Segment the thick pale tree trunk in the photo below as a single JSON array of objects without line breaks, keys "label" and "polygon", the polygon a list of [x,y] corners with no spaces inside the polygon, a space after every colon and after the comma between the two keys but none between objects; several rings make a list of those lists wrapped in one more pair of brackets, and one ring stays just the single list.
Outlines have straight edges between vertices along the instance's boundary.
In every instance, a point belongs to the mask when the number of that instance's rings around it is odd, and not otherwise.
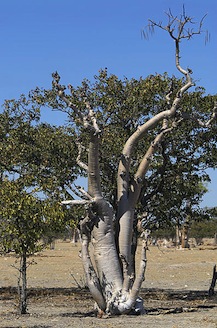
[{"label": "thick pale tree trunk", "polygon": [[114,235],[113,224],[113,214],[112,209],[106,201],[102,199],[97,199],[96,202],[98,210],[99,219],[96,225],[94,225],[92,232],[92,243],[94,251],[94,258],[101,286],[103,286],[103,295],[108,303],[109,299],[118,293],[122,290],[122,284],[123,280],[121,271],[119,258],[117,252]]},{"label": "thick pale tree trunk", "polygon": [[[142,310],[142,303],[138,296],[144,277],[146,266],[146,255],[147,243],[143,244],[139,268],[136,276],[132,275],[134,262],[132,256],[131,251],[135,214],[135,208],[139,198],[145,175],[150,165],[152,158],[165,134],[176,128],[178,123],[173,120],[183,95],[193,84],[189,71],[181,68],[179,61],[179,44],[182,33],[176,38],[168,25],[168,32],[175,41],[176,51],[176,68],[185,76],[186,80],[184,84],[178,91],[172,102],[170,102],[171,91],[165,98],[166,102],[165,110],[156,114],[145,123],[138,127],[136,131],[131,135],[124,145],[119,164],[117,178],[117,206],[118,210],[116,218],[118,229],[114,237],[113,216],[113,209],[104,198],[101,189],[99,161],[99,146],[100,130],[97,124],[94,112],[85,98],[84,103],[86,106],[84,113],[74,106],[64,92],[65,88],[59,84],[59,78],[58,74],[54,74],[54,79],[53,86],[57,91],[59,96],[74,113],[89,133],[90,139],[88,153],[88,166],[81,162],[80,157],[80,150],[77,160],[78,165],[87,171],[88,177],[88,191],[84,196],[85,199],[80,201],[80,203],[87,205],[87,216],[81,221],[80,226],[82,241],[82,254],[87,283],[93,297],[97,303],[99,309],[109,314],[122,313],[128,313],[133,309],[138,309],[141,314]],[[134,176],[130,178],[133,152],[135,151],[139,141],[151,130],[158,126],[156,136],[138,165],[137,170]],[[94,262],[92,262],[89,252],[89,244],[91,243],[93,247]]]},{"label": "thick pale tree trunk", "polygon": [[[98,301],[98,305],[103,311],[110,312],[118,312],[114,304],[121,294],[123,280],[119,258],[116,247],[113,223],[113,207],[103,198],[100,185],[99,156],[99,140],[97,135],[91,133],[91,139],[89,144],[88,163],[88,194],[93,198],[95,215],[90,237],[91,243],[93,247],[94,263],[95,266],[101,293],[101,298],[100,305]],[[98,288],[95,293],[98,294]],[[96,296],[95,299],[100,297]],[[104,302],[101,302],[103,298]]]},{"label": "thick pale tree trunk", "polygon": [[[97,135],[93,133],[90,138],[88,157],[88,194],[91,199],[87,216],[81,223],[82,253],[88,286],[100,310],[104,311],[105,313],[116,314],[126,313],[132,310],[137,301],[139,291],[143,278],[146,262],[145,252],[142,253],[143,259],[140,267],[139,280],[131,281],[132,264],[131,253],[131,247],[133,230],[134,212],[135,202],[129,202],[128,196],[123,202],[123,198],[121,204],[120,233],[119,252],[115,241],[114,228],[114,215],[112,206],[104,199],[101,190],[100,182],[99,159],[99,139]],[[89,253],[89,244],[92,243],[94,263],[91,262],[91,257]],[[142,311],[140,303],[140,312]]]}]

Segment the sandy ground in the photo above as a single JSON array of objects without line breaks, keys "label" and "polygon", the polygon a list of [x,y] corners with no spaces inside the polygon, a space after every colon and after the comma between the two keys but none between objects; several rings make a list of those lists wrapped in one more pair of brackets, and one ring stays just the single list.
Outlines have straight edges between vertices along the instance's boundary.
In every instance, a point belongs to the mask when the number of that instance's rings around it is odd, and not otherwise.
[{"label": "sandy ground", "polygon": [[54,250],[46,250],[33,258],[35,264],[29,266],[28,271],[29,302],[28,307],[29,314],[21,316],[16,313],[17,298],[15,290],[17,283],[17,271],[14,266],[19,266],[14,256],[0,257],[0,327],[44,328],[53,327],[76,327],[85,328],[94,327],[101,328],[126,327],[131,328],[148,327],[179,328],[183,327],[194,328],[217,328],[217,290],[213,297],[209,298],[207,293],[211,282],[213,266],[217,263],[217,250],[213,247],[203,247],[184,250],[150,247],[148,254],[148,264],[146,274],[146,279],[143,284],[142,295],[145,301],[145,306],[147,310],[147,315],[141,316],[129,316],[111,317],[107,319],[97,319],[93,313],[93,302],[88,292],[84,290],[78,291],[77,284],[84,286],[84,277],[82,264],[79,255],[80,245],[75,246],[69,242],[62,242],[58,241]]}]

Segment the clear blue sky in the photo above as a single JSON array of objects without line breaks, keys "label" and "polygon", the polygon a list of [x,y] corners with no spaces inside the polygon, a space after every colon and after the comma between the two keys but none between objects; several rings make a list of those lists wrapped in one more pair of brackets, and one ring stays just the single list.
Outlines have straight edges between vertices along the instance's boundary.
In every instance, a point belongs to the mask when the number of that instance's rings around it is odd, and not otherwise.
[{"label": "clear blue sky", "polygon": [[[198,21],[207,13],[204,25],[204,30],[208,30],[211,35],[210,41],[205,47],[204,36],[196,37],[190,42],[183,43],[182,64],[193,69],[194,75],[198,85],[204,86],[209,94],[217,93],[216,85],[217,67],[216,63],[217,53],[217,21],[216,17],[217,7],[217,2],[213,0],[112,0],[106,1],[98,0],[8,0],[0,2],[0,38],[1,42],[0,63],[0,103],[3,103],[4,99],[17,98],[21,93],[25,93],[36,86],[43,87],[50,87],[52,72],[57,70],[62,77],[63,83],[77,85],[85,78],[92,79],[99,69],[107,67],[109,72],[117,75],[121,78],[124,76],[138,78],[150,74],[167,72],[171,74],[175,74],[173,43],[164,32],[158,31],[147,41],[141,37],[141,31],[147,24],[149,18],[158,21],[164,19],[164,14],[169,8],[176,14],[181,13],[183,2],[187,13]],[[210,193],[205,197],[203,205],[210,206],[216,206],[217,182],[216,172],[211,172],[212,183],[209,187]],[[60,114],[47,112],[43,117],[48,121],[55,124],[62,122],[63,118]]]}]

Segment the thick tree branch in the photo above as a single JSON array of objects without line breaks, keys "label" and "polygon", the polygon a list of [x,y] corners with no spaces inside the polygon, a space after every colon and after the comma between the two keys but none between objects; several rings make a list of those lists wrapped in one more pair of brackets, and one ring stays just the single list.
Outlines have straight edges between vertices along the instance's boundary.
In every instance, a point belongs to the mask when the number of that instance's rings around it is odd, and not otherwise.
[{"label": "thick tree branch", "polygon": [[89,144],[88,163],[88,193],[93,197],[97,198],[101,198],[102,196],[101,183],[100,178],[99,157],[99,139],[98,135],[93,134],[92,133],[90,137],[91,139]]},{"label": "thick tree branch", "polygon": [[84,164],[81,160],[81,153],[82,149],[79,145],[79,153],[77,158],[77,162],[79,166],[88,171],[88,193],[93,197],[102,197],[100,181],[99,158],[99,136],[101,131],[98,126],[93,109],[91,107],[85,96],[83,98],[84,103],[86,107],[87,113],[86,115],[79,110],[70,100],[70,99],[65,93],[65,87],[59,84],[60,78],[57,72],[53,74],[53,88],[57,91],[58,95],[64,102],[67,106],[73,110],[79,120],[83,123],[83,127],[87,129],[90,135],[90,139],[88,157],[88,165]]},{"label": "thick tree branch", "polygon": [[[121,160],[119,164],[118,173],[118,199],[120,200],[129,188],[129,173],[131,161],[132,154],[135,149],[136,145],[142,137],[144,137],[147,132],[152,129],[162,121],[163,121],[164,125],[167,124],[167,120],[173,117],[175,114],[182,97],[183,93],[187,91],[193,84],[191,81],[190,75],[187,72],[187,81],[184,86],[180,88],[172,104],[171,108],[160,113],[156,115],[144,124],[138,127],[136,132],[132,134],[125,144],[122,154]],[[147,155],[146,161],[151,156]],[[150,147],[148,152],[151,152]],[[167,131],[164,130],[163,134]]]},{"label": "thick tree branch", "polygon": [[132,182],[131,186],[130,197],[131,201],[136,204],[138,200],[140,193],[144,177],[150,166],[153,156],[157,149],[165,134],[169,132],[174,128],[172,127],[162,131],[162,132],[158,134],[150,146],[148,150],[140,163],[140,164]]},{"label": "thick tree branch", "polygon": [[129,263],[124,256],[120,254],[120,259],[122,264],[123,278],[123,293],[126,294],[129,292],[129,289],[131,278],[128,271],[129,267]]},{"label": "thick tree branch", "polygon": [[147,186],[143,184],[143,185],[140,192],[140,200],[142,205],[145,206],[149,200],[153,199],[158,192],[161,192],[164,182],[164,177],[166,168],[166,164],[168,161],[168,156],[166,156],[164,142],[161,142],[161,148],[162,150],[161,154],[163,159],[163,163],[161,167],[157,169],[156,173],[153,176],[153,178],[158,176],[159,174],[160,176],[160,180],[156,187],[153,188],[149,194],[144,195],[144,191],[146,190]]},{"label": "thick tree branch", "polygon": [[98,125],[97,122],[95,115],[95,113],[91,107],[88,101],[86,99],[85,101],[86,109],[87,107],[89,114],[88,112],[88,117],[89,119],[92,123],[92,125],[95,131],[95,134],[97,134],[101,133],[101,130],[100,130]]},{"label": "thick tree branch", "polygon": [[[191,75],[191,70],[182,68],[180,61],[180,45],[181,39],[185,38],[189,38],[195,34],[200,34],[203,20],[203,18],[200,23],[199,28],[196,32],[189,29],[185,29],[186,24],[192,23],[192,19],[185,15],[184,7],[183,9],[183,13],[180,19],[173,16],[171,12],[169,12],[169,21],[167,26],[165,28],[161,23],[157,23],[150,21],[152,29],[156,26],[168,32],[171,37],[175,42],[175,59],[176,67],[179,72],[185,76],[185,83],[178,91],[175,98],[172,103],[170,108],[162,112],[157,114],[144,124],[138,127],[136,132],[132,134],[125,144],[122,154],[121,160],[119,164],[118,175],[118,200],[123,199],[127,196],[126,192],[129,188],[129,172],[132,154],[138,141],[151,129],[158,125],[163,119],[165,124],[169,123],[167,121],[174,116],[181,101],[183,95],[188,89],[194,85]],[[172,89],[166,96],[167,105],[169,105],[171,100],[170,98]]]}]

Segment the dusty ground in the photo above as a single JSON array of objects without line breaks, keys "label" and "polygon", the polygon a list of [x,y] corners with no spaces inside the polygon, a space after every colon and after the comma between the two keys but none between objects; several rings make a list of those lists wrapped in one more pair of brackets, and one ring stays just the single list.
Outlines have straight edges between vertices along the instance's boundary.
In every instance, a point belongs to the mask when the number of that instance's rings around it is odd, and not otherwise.
[{"label": "dusty ground", "polygon": [[17,270],[12,266],[16,265],[14,256],[0,257],[0,327],[39,328],[61,327],[100,328],[116,328],[120,327],[137,328],[143,327],[156,328],[160,327],[167,328],[199,328],[217,328],[217,288],[214,296],[210,299],[207,292],[211,282],[213,266],[217,263],[217,249],[209,247],[194,248],[190,250],[182,250],[152,247],[148,253],[148,264],[146,274],[146,280],[143,284],[142,295],[145,300],[147,315],[141,316],[124,316],[101,319],[95,318],[93,311],[93,302],[87,290],[78,290],[75,278],[82,287],[84,284],[82,264],[78,255],[80,249],[79,244],[75,246],[68,242],[57,242],[54,250],[47,250],[33,258],[36,264],[30,266],[28,270],[29,301],[28,308],[29,314],[23,316],[17,315],[17,300],[15,287],[17,283]]}]

